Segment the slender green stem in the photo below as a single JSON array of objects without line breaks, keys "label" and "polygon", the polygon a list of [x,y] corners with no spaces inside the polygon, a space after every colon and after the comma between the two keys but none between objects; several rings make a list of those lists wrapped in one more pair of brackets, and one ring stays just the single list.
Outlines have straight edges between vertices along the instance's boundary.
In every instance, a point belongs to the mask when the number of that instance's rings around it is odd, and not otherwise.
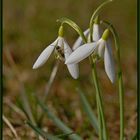
[{"label": "slender green stem", "polygon": [[88,42],[87,41],[87,39],[84,34],[80,27],[73,21],[71,19],[64,17],[65,18],[61,18],[57,20],[57,22],[61,22],[61,25],[65,24],[63,23],[67,24],[73,28],[79,35],[80,37],[81,35],[81,39],[82,38],[84,43]]},{"label": "slender green stem", "polygon": [[95,86],[97,96],[97,100],[98,104],[96,105],[99,105],[99,110],[101,114],[98,115],[101,115],[102,125],[103,123],[104,134],[105,140],[108,140],[108,136],[107,129],[105,121],[105,117],[104,112],[102,100],[101,96],[100,91],[98,80],[96,69],[95,61],[94,63],[91,59],[92,63],[92,74]]},{"label": "slender green stem", "polygon": [[94,21],[95,18],[103,8],[104,6],[113,1],[114,0],[108,0],[104,1],[101,5],[99,5],[92,15],[91,17],[89,26],[90,30],[90,38],[92,41],[92,37],[93,29],[92,31],[93,27]]},{"label": "slender green stem", "polygon": [[115,47],[117,56],[118,68],[118,79],[119,95],[120,111],[120,140],[124,140],[124,88],[122,76],[122,69],[121,65],[120,50],[120,44],[119,37],[115,29],[112,24],[106,21],[102,21],[102,23],[106,25],[110,25],[110,30],[112,33],[115,43]]},{"label": "slender green stem", "polygon": [[103,133],[102,126],[103,128],[102,123],[102,122],[100,110],[99,105],[97,94],[96,93],[96,98],[97,106],[97,110],[99,117],[98,115],[99,127],[99,140],[103,140]]},{"label": "slender green stem", "polygon": [[[101,96],[100,91],[98,80],[96,69],[96,65],[93,59],[92,60],[92,56],[89,57],[92,68],[92,74],[95,86],[96,92],[97,107],[98,113],[98,117],[100,129],[99,132],[99,139],[103,139],[108,140],[109,137],[108,136],[107,129],[105,121],[105,117],[104,112],[102,100]],[[97,7],[97,11],[94,13],[93,14],[90,21],[90,31],[93,31],[93,26],[92,28],[93,24],[93,20],[96,14],[103,5],[98,9]],[[92,42],[92,32],[90,32],[90,42]]]},{"label": "slender green stem", "polygon": [[118,80],[119,94],[120,109],[120,140],[124,140],[124,89],[122,75],[122,70],[120,60],[120,50],[118,47],[117,52],[118,66]]},{"label": "slender green stem", "polygon": [[120,140],[124,140],[124,95],[123,86],[122,82],[123,84],[122,77],[122,73],[118,74],[121,75],[117,78],[119,78],[118,83],[119,81],[119,93],[120,107]]},{"label": "slender green stem", "polygon": [[117,53],[118,65],[118,81],[119,91],[119,95],[120,109],[120,140],[124,140],[124,89],[122,75],[122,71],[120,59],[120,51],[119,46],[117,50],[116,49]]}]

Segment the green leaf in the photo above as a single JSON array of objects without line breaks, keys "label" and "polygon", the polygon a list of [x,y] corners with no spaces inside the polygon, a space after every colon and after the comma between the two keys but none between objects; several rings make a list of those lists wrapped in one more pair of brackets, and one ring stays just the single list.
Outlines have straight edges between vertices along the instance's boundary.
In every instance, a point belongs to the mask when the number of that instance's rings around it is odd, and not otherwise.
[{"label": "green leaf", "polygon": [[64,139],[68,138],[69,135],[73,134],[73,131],[72,133],[64,134],[57,135],[57,137]]},{"label": "green leaf", "polygon": [[36,123],[35,119],[31,110],[32,110],[30,105],[29,100],[26,94],[27,92],[26,93],[24,85],[21,85],[21,92],[20,93],[21,97],[20,95],[22,102],[22,107],[25,113],[34,125],[36,125]]},{"label": "green leaf", "polygon": [[58,138],[55,136],[46,132],[45,132],[39,128],[35,126],[29,121],[25,122],[38,134],[44,138],[46,139],[53,140],[60,140],[62,139]]},{"label": "green leaf", "polygon": [[91,124],[94,128],[97,134],[98,134],[99,127],[97,118],[96,117],[93,111],[92,110],[92,109],[84,94],[78,87],[77,90],[80,96],[81,101],[83,108],[87,115]]},{"label": "green leaf", "polygon": [[41,107],[52,121],[54,122],[54,124],[66,134],[68,134],[72,133],[73,134],[69,135],[69,138],[73,140],[82,140],[82,138],[78,135],[74,133],[72,129],[71,129],[63,122],[53,113],[49,110],[47,106],[42,103],[42,102],[38,100],[38,102]]}]

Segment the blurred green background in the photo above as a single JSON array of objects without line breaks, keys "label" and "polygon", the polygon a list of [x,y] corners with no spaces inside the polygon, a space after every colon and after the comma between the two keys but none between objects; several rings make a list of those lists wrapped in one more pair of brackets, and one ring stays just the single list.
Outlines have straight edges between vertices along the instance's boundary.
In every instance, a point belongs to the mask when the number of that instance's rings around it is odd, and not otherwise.
[{"label": "blurred green background", "polygon": [[[28,133],[30,129],[25,126],[19,116],[11,110],[7,104],[8,101],[15,104],[18,99],[20,90],[20,86],[19,82],[15,76],[15,71],[9,63],[6,52],[9,51],[20,73],[20,77],[26,88],[28,93],[34,92],[40,96],[42,95],[49,78],[55,60],[53,56],[47,61],[44,66],[36,70],[32,70],[32,66],[38,56],[45,47],[53,41],[57,36],[59,25],[56,20],[61,17],[67,17],[73,20],[84,30],[89,26],[89,21],[92,14],[96,7],[104,1],[102,0],[45,0],[36,1],[32,0],[3,0],[3,27],[4,49],[3,47],[4,67],[3,71],[4,73],[4,115],[14,124],[20,125],[16,129],[21,139],[34,137]],[[137,71],[137,64],[136,60],[137,56],[136,41],[137,20],[136,9],[137,5],[136,0],[115,0],[103,9],[100,16],[101,19],[110,21],[114,25],[120,36],[121,48],[121,57],[123,69],[125,89],[125,114],[126,126],[125,133],[128,139],[134,134],[136,127],[136,103]],[[58,113],[59,117],[75,130],[82,132],[82,136],[85,137],[90,133],[90,127],[83,111],[81,111],[80,102],[77,94],[75,90],[76,81],[71,78],[64,64],[61,64],[56,78],[50,93],[48,96],[48,102]],[[98,71],[101,82],[106,113],[108,125],[111,135],[114,140],[117,140],[119,133],[119,113],[118,98],[117,85],[112,85],[105,74],[103,63],[98,64]],[[88,59],[80,63],[80,76],[81,84],[85,90],[92,106],[94,107],[96,103],[93,94],[93,89],[89,73],[90,73],[90,67],[88,64]],[[77,37],[77,33],[65,25],[65,32],[66,38],[71,46]],[[54,133],[57,131],[54,127],[52,123],[48,121],[44,125],[48,128],[50,132]],[[4,127],[4,135],[5,139],[9,139],[12,137],[6,124]],[[18,117],[18,121],[14,119]]]}]

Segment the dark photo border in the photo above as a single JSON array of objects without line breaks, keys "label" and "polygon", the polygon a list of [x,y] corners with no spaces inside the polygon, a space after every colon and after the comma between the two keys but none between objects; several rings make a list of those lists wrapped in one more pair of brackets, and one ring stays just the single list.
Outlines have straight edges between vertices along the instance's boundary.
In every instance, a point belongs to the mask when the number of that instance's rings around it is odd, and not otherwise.
[{"label": "dark photo border", "polygon": [[140,4],[140,1],[138,0],[137,1],[137,116],[138,114],[137,121],[137,139],[140,140],[140,6],[139,8]]},{"label": "dark photo border", "polygon": [[2,139],[2,133],[3,135],[2,130],[3,125],[2,116],[2,109],[3,97],[2,86],[3,88],[2,77],[2,50],[3,44],[2,29],[3,29],[2,26],[2,16],[3,18],[2,14],[3,16],[2,12],[3,14],[2,9],[2,4],[3,6],[2,0],[0,0],[0,139]]}]

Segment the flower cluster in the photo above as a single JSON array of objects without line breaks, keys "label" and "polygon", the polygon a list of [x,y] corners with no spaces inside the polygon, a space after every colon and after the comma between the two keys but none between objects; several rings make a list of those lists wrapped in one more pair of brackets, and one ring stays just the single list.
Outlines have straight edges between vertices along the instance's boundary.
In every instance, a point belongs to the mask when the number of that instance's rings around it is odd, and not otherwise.
[{"label": "flower cluster", "polygon": [[[63,60],[61,61],[64,61],[69,57],[72,52],[72,50],[65,39],[63,37],[63,26],[61,26],[59,30],[59,35],[57,39],[51,44],[43,50],[43,51],[37,59],[33,66],[33,69],[36,69],[41,66],[47,61],[49,57],[52,53],[54,50],[55,55],[56,53],[57,59]],[[71,75],[74,79],[77,79],[79,76],[79,69],[78,64],[67,64],[67,67]]]},{"label": "flower cluster", "polygon": [[112,54],[112,50],[110,45],[109,36],[109,29],[106,29],[101,36],[101,31],[98,18],[96,18],[93,26],[92,41],[90,41],[90,29],[88,29],[83,33],[84,35],[87,39],[88,40],[87,43],[84,43],[81,37],[78,38],[74,44],[72,48],[70,48],[70,47],[65,39],[64,40],[63,33],[63,26],[61,25],[59,29],[58,38],[51,44],[46,48],[44,50],[40,55],[33,66],[33,69],[35,69],[41,66],[47,61],[49,57],[52,53],[53,52],[57,55],[57,59],[62,60],[67,66],[68,70],[73,78],[76,79],[79,77],[79,70],[78,63],[84,59],[90,56],[95,56],[102,59],[103,57],[105,70],[107,74],[107,75],[112,83],[115,81],[115,73],[114,62]]}]

